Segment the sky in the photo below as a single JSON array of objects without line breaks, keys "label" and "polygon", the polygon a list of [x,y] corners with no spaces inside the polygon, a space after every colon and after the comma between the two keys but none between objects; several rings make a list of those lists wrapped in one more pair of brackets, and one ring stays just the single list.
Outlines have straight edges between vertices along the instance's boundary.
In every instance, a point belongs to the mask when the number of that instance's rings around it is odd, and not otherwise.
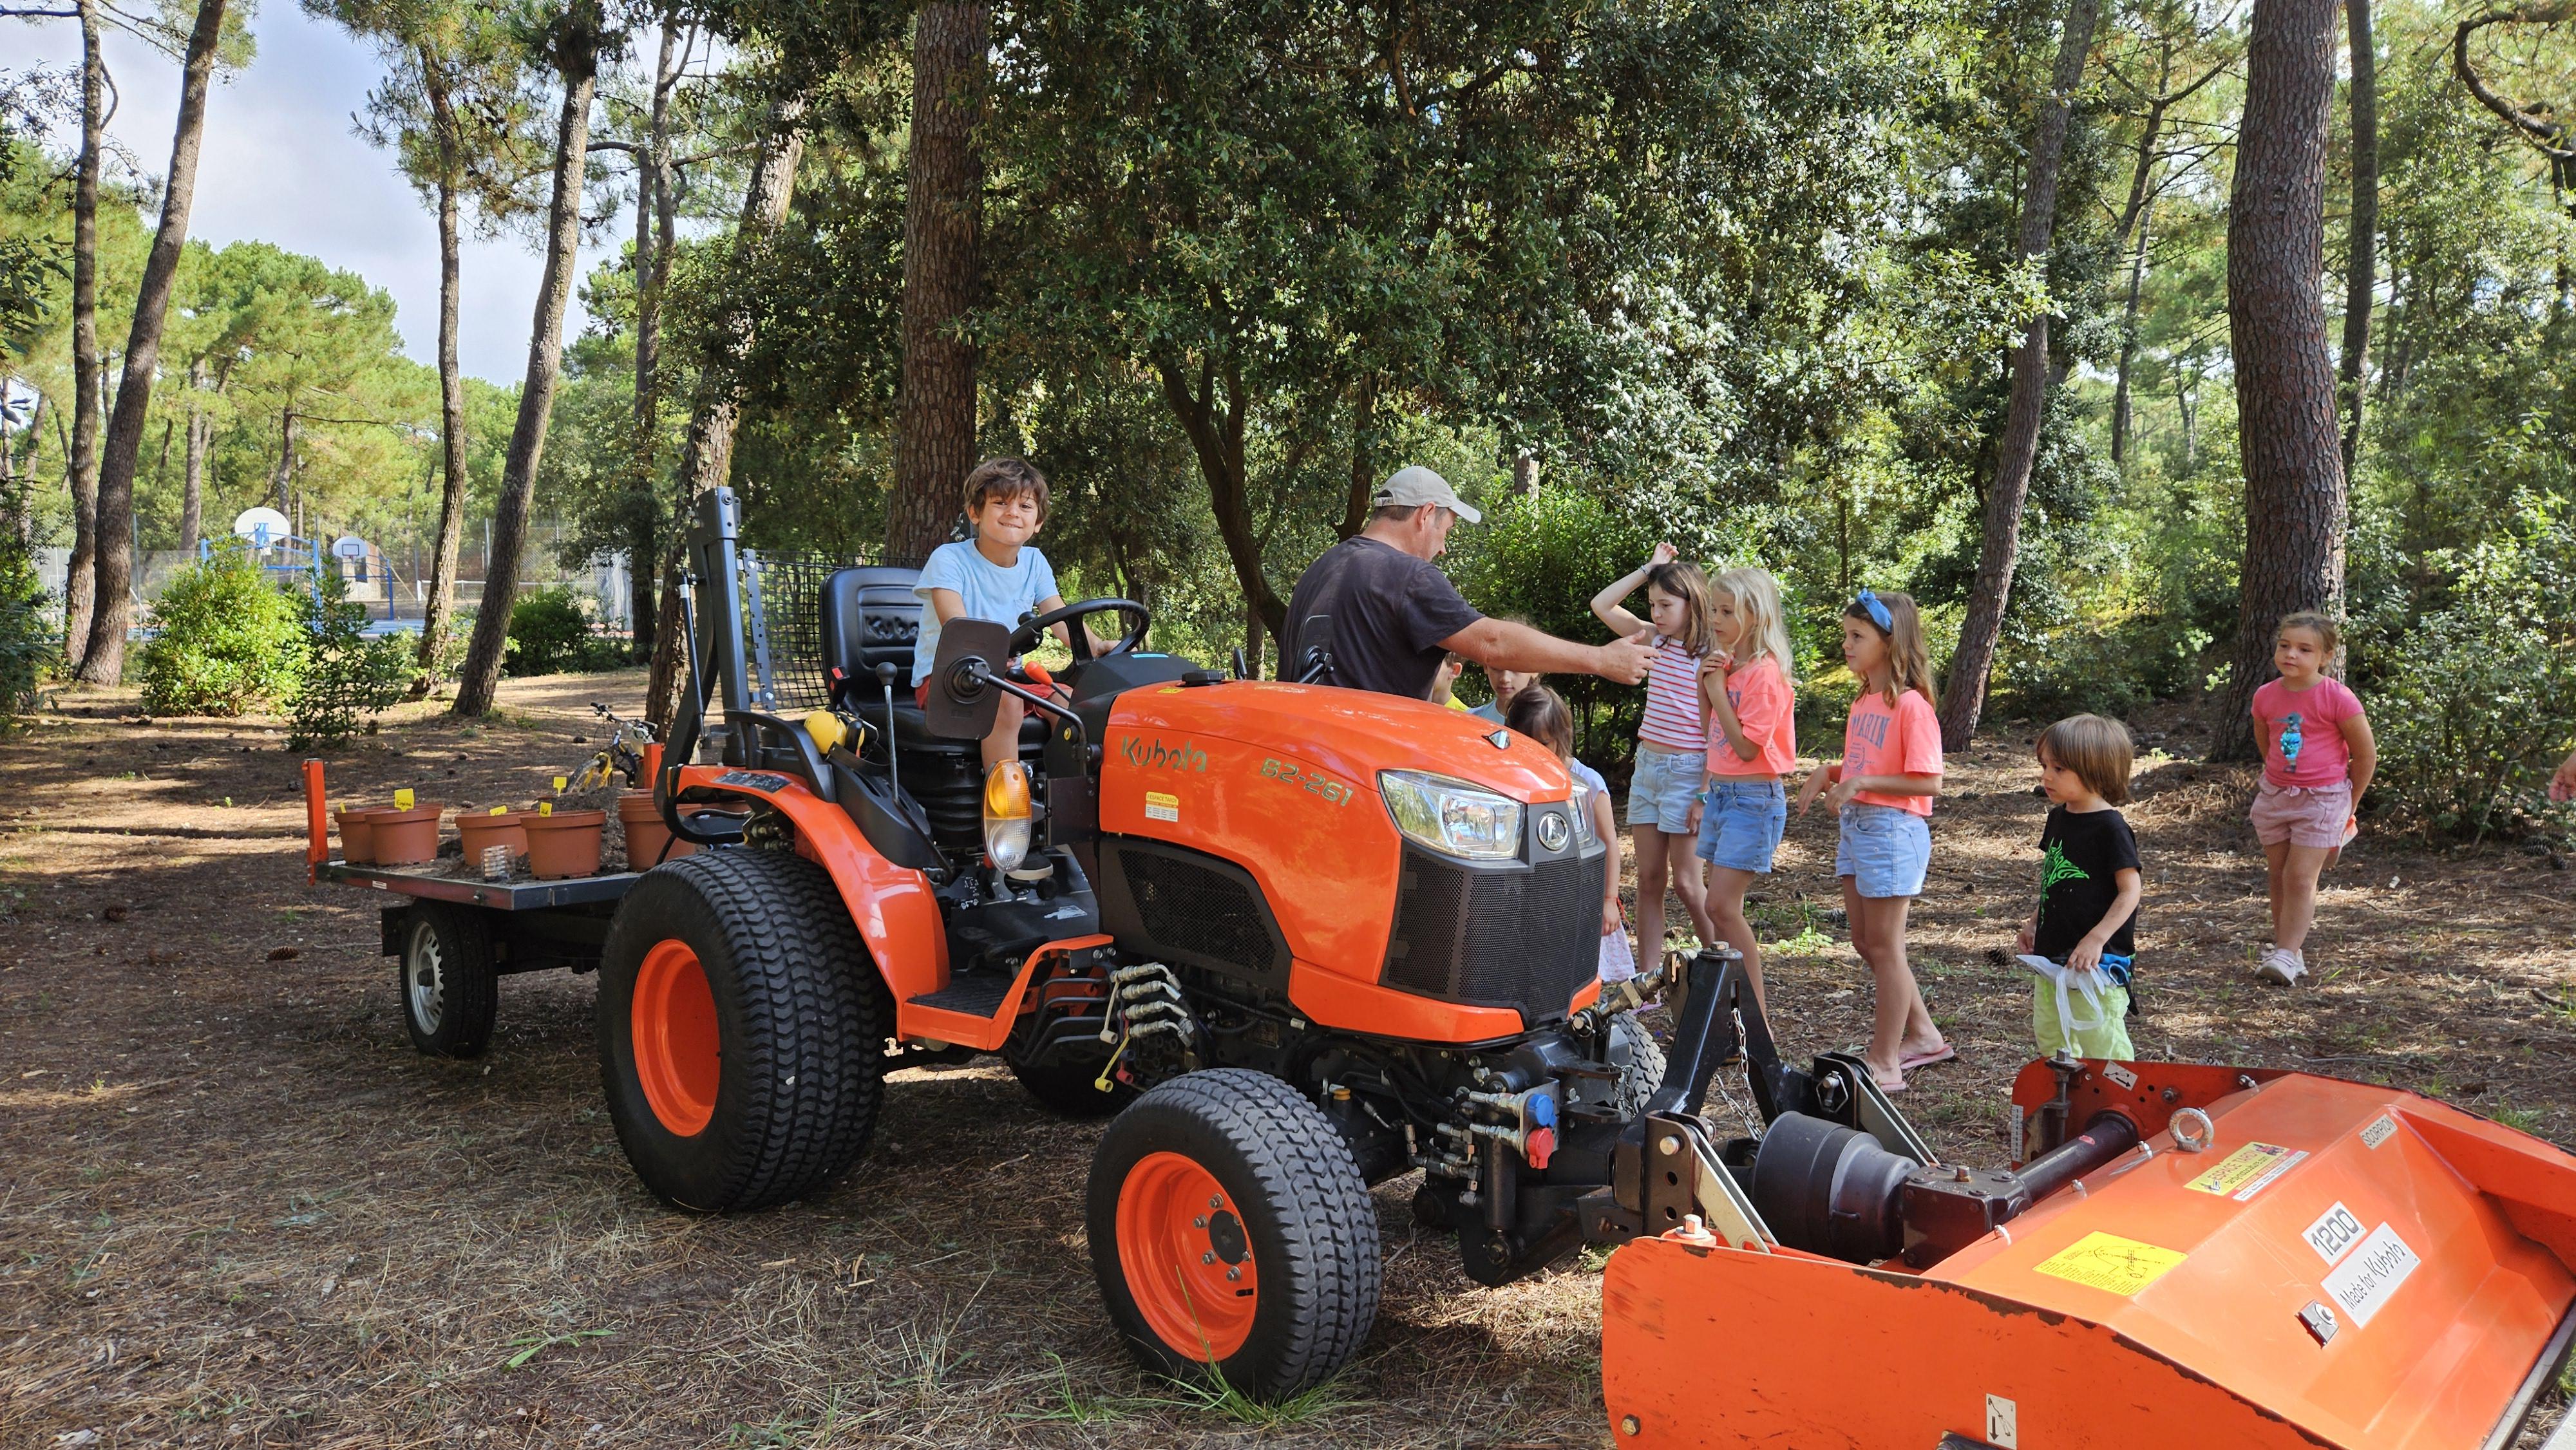
[{"label": "sky", "polygon": [[[294,0],[266,0],[250,18],[258,55],[247,71],[215,86],[210,98],[189,236],[217,246],[247,238],[265,241],[359,274],[394,297],[406,353],[434,364],[440,283],[434,215],[394,167],[391,156],[354,135],[351,119],[383,71],[371,50],[334,25],[308,17]],[[523,377],[542,266],[527,232],[478,241],[469,224],[462,241],[459,355],[464,372],[504,384]],[[166,172],[180,78],[176,62],[128,35],[110,32],[107,61],[122,98],[109,130],[155,178]],[[77,66],[80,46],[76,22],[0,20],[0,71]],[[621,239],[611,234],[584,248],[580,273],[614,252]],[[578,336],[585,318],[576,285],[565,333]]]}]

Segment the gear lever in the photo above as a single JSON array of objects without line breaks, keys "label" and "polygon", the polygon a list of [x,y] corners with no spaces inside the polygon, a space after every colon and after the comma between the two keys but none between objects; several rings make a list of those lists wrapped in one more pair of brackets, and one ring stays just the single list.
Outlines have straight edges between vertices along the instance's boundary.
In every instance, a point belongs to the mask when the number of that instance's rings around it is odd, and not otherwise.
[{"label": "gear lever", "polygon": [[891,662],[880,662],[873,670],[882,689],[886,710],[886,735],[890,785],[896,799],[900,800],[899,764],[897,759],[896,730],[893,712],[893,689],[898,667]]}]

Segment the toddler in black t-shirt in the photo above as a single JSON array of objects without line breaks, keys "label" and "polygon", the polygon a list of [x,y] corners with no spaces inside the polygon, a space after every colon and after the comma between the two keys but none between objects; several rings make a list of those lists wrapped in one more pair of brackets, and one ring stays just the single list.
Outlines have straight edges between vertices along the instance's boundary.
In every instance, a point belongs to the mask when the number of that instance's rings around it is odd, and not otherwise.
[{"label": "toddler in black t-shirt", "polygon": [[2128,800],[2133,748],[2123,725],[2096,715],[2080,715],[2053,724],[2040,736],[2037,748],[2043,788],[2052,805],[2041,838],[2042,868],[2040,902],[2022,928],[2016,946],[2035,975],[2034,1031],[2043,1054],[2064,1046],[2080,1057],[2128,1061],[2134,1054],[2123,1021],[2131,1010],[2135,919],[2142,892],[2140,861],[2132,831],[2115,806]]}]

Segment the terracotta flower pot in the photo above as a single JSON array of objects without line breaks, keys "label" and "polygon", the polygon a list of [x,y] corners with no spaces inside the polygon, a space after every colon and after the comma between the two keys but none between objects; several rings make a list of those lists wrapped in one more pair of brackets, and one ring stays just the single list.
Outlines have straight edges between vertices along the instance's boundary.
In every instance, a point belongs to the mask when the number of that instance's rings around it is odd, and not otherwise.
[{"label": "terracotta flower pot", "polygon": [[596,875],[599,870],[602,837],[606,818],[605,811],[596,809],[526,817],[523,822],[529,846],[530,873],[543,880]]},{"label": "terracotta flower pot", "polygon": [[375,859],[372,819],[379,812],[374,808],[343,808],[336,812],[343,862],[350,865],[373,864]]},{"label": "terracotta flower pot", "polygon": [[423,864],[435,860],[440,835],[441,805],[416,805],[411,810],[381,809],[370,813],[374,863],[387,866]]},{"label": "terracotta flower pot", "polygon": [[698,848],[690,843],[674,839],[662,819],[652,791],[639,791],[620,796],[617,807],[624,834],[627,866],[632,871],[645,871],[660,863],[690,854]]},{"label": "terracotta flower pot", "polygon": [[496,814],[459,811],[456,821],[464,859],[471,864],[480,864],[485,849],[494,845],[508,845],[514,858],[526,858],[530,847],[524,825],[535,818],[532,813],[518,811]]}]

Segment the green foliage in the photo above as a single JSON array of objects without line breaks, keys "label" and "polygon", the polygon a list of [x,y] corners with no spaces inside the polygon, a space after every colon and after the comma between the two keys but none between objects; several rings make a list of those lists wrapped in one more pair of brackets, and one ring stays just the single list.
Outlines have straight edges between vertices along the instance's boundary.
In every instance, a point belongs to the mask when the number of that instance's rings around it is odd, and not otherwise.
[{"label": "green foliage", "polygon": [[60,640],[53,633],[45,613],[46,597],[25,548],[16,541],[0,535],[0,718],[36,709],[41,699],[40,688],[49,665],[60,657]]},{"label": "green foliage", "polygon": [[304,599],[305,667],[294,701],[291,749],[338,743],[359,728],[361,715],[374,715],[399,701],[410,678],[411,639],[405,635],[367,636],[368,614],[363,606],[346,601],[347,583],[336,567],[323,569],[317,587]]},{"label": "green foliage", "polygon": [[558,584],[521,595],[513,605],[504,661],[505,673],[515,676],[612,669],[627,663],[619,645],[594,633],[589,615],[583,609],[573,589]]},{"label": "green foliage", "polygon": [[2363,693],[2379,748],[2379,768],[2370,795],[2402,822],[2431,834],[2469,838],[2527,833],[2555,815],[2562,827],[2576,824],[2544,798],[2549,776],[2576,733],[2576,510],[2562,500],[2524,498],[2510,524],[2472,550],[2427,561],[2453,579],[2448,604],[2409,622],[2402,598],[2387,602],[2372,622],[2356,685]]},{"label": "green foliage", "polygon": [[145,708],[158,714],[236,716],[263,705],[294,698],[306,668],[308,647],[303,608],[294,596],[270,583],[258,566],[242,554],[227,551],[183,572],[166,587],[153,608],[154,633],[141,650]]}]

